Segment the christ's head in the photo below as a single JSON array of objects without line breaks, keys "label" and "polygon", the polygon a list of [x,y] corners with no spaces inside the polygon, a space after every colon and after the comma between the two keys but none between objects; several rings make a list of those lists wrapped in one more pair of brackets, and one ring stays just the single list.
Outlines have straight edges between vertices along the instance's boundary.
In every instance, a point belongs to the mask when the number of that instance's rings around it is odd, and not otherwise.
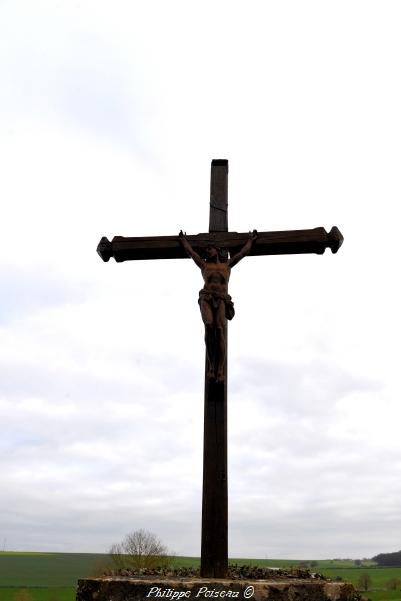
[{"label": "christ's head", "polygon": [[221,248],[213,246],[210,246],[206,247],[206,261],[209,262],[216,262],[218,261],[223,262],[227,260],[227,259],[224,252]]}]

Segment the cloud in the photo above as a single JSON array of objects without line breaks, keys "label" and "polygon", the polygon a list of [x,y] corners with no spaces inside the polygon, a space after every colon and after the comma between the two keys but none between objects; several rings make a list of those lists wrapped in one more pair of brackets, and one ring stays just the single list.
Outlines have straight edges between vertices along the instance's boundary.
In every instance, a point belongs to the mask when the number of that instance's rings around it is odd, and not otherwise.
[{"label": "cloud", "polygon": [[253,2],[245,14],[239,5],[206,3],[199,11],[185,2],[134,4],[119,2],[56,3],[45,0],[38,3],[2,3],[0,25],[0,150],[2,199],[0,333],[0,409],[4,432],[1,441],[4,533],[11,548],[103,551],[136,526],[156,531],[176,553],[198,554],[200,542],[204,348],[197,293],[202,284],[199,271],[189,261],[102,263],[95,250],[100,237],[156,235],[207,231],[210,159],[230,159],[229,221],[232,231],[269,230],[338,225],[346,237],[338,255],[248,258],[232,275],[230,287],[238,313],[229,328],[229,421],[230,553],[234,555],[305,557],[367,555],[397,547],[400,451],[398,354],[400,293],[397,279],[400,112],[400,85],[392,75],[397,70],[399,9],[358,4],[330,9],[316,2],[287,6]]},{"label": "cloud", "polygon": [[0,270],[3,293],[0,299],[0,325],[6,325],[9,321],[22,319],[28,315],[66,304],[81,302],[87,298],[90,293],[88,283],[68,280],[57,274],[50,268],[46,273],[39,269],[4,268]]}]

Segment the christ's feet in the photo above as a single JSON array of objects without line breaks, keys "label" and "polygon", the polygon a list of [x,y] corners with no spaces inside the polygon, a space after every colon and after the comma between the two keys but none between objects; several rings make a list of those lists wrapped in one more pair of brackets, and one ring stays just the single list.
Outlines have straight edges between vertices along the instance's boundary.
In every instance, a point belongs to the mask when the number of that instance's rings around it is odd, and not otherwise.
[{"label": "christ's feet", "polygon": [[224,380],[224,371],[222,370],[217,371],[216,382],[223,382]]},{"label": "christ's feet", "polygon": [[207,379],[210,380],[215,378],[215,372],[213,368],[209,367],[207,371]]}]

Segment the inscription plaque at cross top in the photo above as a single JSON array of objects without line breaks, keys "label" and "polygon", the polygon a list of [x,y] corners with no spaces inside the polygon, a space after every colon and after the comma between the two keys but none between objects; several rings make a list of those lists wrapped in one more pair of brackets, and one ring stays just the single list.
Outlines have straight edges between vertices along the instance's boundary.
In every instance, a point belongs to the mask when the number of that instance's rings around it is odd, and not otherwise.
[{"label": "inscription plaque at cross top", "polygon": [[228,514],[227,477],[227,318],[232,319],[234,312],[232,300],[228,293],[228,281],[231,269],[245,256],[310,253],[323,254],[327,247],[336,254],[344,239],[335,225],[328,234],[323,227],[301,230],[238,233],[228,231],[227,202],[228,160],[213,160],[211,166],[209,232],[186,236],[182,231],[176,236],[129,237],[115,236],[111,242],[103,236],[96,250],[103,260],[107,261],[113,256],[117,262],[129,260],[192,258],[201,270],[205,285],[200,292],[199,303],[205,328],[206,357],[205,365],[204,412],[204,438],[201,551],[201,577],[222,578],[226,576],[228,565],[228,541],[227,536]]}]

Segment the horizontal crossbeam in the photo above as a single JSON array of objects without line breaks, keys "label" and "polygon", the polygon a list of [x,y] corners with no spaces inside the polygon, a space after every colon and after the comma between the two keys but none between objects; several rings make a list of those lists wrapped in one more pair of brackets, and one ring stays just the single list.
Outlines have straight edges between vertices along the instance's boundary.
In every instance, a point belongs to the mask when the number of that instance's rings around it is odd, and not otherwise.
[{"label": "horizontal crossbeam", "polygon": [[[343,236],[335,225],[328,234],[323,227],[311,229],[265,232],[258,232],[258,236],[251,249],[249,256],[267,255],[312,253],[323,254],[326,248],[330,248],[333,253],[337,252],[343,241]],[[189,258],[181,245],[178,235],[172,236],[134,237],[115,236],[111,242],[104,236],[100,241],[96,251],[106,263],[112,256],[118,262],[129,260],[164,259],[172,259]],[[227,250],[233,255],[241,249],[248,239],[249,233],[225,232],[214,232],[187,236],[187,239],[195,251],[202,256],[206,248],[211,245]]]}]

